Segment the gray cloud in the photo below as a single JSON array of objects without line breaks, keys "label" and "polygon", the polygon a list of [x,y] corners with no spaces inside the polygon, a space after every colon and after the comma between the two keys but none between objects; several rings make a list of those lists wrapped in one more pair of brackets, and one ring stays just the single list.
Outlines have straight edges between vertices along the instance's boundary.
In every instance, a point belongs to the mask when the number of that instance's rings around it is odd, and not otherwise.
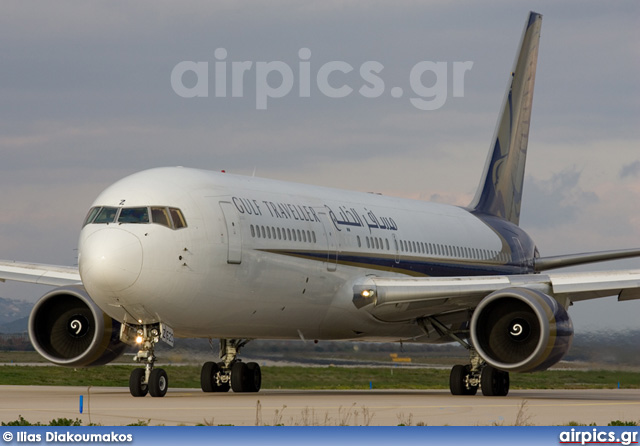
[{"label": "gray cloud", "polygon": [[638,177],[640,174],[640,159],[629,164],[625,164],[621,169],[619,175],[620,178],[623,179],[627,177]]},{"label": "gray cloud", "polygon": [[528,177],[524,187],[522,222],[523,226],[532,226],[538,228],[550,228],[575,222],[580,216],[584,207],[598,202],[598,198],[595,193],[583,190],[579,185],[581,173],[576,167],[571,167],[552,175],[549,180],[540,180],[533,177]]}]

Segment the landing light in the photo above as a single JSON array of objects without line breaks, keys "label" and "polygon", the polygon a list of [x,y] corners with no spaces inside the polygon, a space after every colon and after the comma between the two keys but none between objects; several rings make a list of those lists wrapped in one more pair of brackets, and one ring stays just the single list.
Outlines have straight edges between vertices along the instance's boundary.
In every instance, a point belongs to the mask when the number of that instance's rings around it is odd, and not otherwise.
[{"label": "landing light", "polygon": [[373,290],[364,290],[361,292],[361,296],[365,298],[370,298],[374,296],[375,295],[375,291]]},{"label": "landing light", "polygon": [[137,344],[141,344],[143,341],[143,337],[141,336],[137,336],[136,338],[136,342]]}]

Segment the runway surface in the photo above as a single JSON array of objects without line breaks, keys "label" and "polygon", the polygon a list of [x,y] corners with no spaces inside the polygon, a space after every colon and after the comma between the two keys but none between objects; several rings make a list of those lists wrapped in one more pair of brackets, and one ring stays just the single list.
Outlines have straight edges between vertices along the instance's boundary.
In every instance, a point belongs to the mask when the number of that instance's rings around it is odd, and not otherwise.
[{"label": "runway surface", "polygon": [[[270,425],[407,425],[509,425],[520,424],[543,425],[563,425],[570,422],[606,424],[613,420],[640,421],[640,390],[512,390],[508,397],[452,396],[445,390],[418,391],[414,390],[320,391],[266,390],[256,394],[206,394],[198,389],[170,389],[165,398],[132,398],[127,388],[28,386],[0,386],[0,421],[15,421],[21,414],[27,421],[47,423],[53,419],[61,417],[81,420],[83,424],[126,425],[142,420],[152,425],[230,424],[239,426]],[[79,396],[83,394],[83,414],[79,412]]]}]

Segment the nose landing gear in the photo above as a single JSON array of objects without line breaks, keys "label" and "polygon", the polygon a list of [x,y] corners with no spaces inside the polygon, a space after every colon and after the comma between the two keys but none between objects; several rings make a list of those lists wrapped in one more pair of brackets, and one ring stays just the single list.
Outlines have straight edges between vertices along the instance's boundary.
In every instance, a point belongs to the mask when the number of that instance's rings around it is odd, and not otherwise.
[{"label": "nose landing gear", "polygon": [[[137,397],[143,397],[149,394],[153,397],[164,397],[168,389],[168,377],[166,372],[161,368],[154,368],[154,364],[157,358],[154,353],[154,348],[160,339],[160,329],[158,325],[143,325],[139,327],[135,327],[127,326],[128,331],[134,330],[136,334],[135,337],[135,344],[139,346],[139,350],[133,358],[135,362],[146,364],[144,368],[136,368],[131,372],[129,382],[129,389],[132,396]],[[126,341],[130,339],[123,330],[120,338]]]}]

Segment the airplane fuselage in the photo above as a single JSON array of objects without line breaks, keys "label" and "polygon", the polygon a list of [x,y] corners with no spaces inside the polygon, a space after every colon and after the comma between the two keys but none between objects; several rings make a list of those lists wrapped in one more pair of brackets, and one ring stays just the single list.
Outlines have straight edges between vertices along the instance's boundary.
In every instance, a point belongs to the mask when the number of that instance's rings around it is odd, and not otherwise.
[{"label": "airplane fuselage", "polygon": [[[519,227],[496,217],[485,216],[454,206],[220,173],[178,167],[148,170],[128,177],[107,188],[95,201],[92,208],[112,209],[115,213],[108,223],[91,222],[82,227],[79,245],[79,271],[88,294],[103,311],[120,322],[149,324],[161,322],[173,328],[177,336],[224,338],[274,338],[400,340],[404,338],[429,342],[414,321],[374,316],[353,306],[352,283],[368,274],[380,276],[466,276],[532,273],[535,245]],[[178,209],[185,221],[183,227],[161,224],[153,217],[162,210]],[[132,214],[146,208],[150,216],[138,222]],[[469,319],[467,313],[460,316],[460,324]]]},{"label": "airplane fuselage", "polygon": [[172,336],[219,338],[219,358],[203,364],[199,381],[203,392],[259,392],[261,385],[260,365],[238,359],[239,350],[251,339],[331,339],[385,341],[458,342],[469,351],[469,362],[453,366],[448,382],[452,395],[474,395],[480,388],[485,396],[506,396],[509,390],[509,373],[542,371],[559,362],[570,349],[574,329],[566,308],[575,301],[618,295],[619,300],[640,299],[638,271],[607,271],[599,273],[538,273],[560,267],[640,255],[640,250],[633,249],[541,258],[532,240],[519,226],[525,167],[542,15],[532,12],[528,16],[478,190],[468,208],[184,168],[162,168],[143,171],[116,182],[98,196],[86,217],[79,239],[79,268],[7,262],[0,263],[0,280],[20,280],[60,286],[40,298],[29,318],[29,336],[38,352],[55,364],[73,367],[99,366],[116,359],[129,344],[139,347],[133,359],[141,365],[129,374],[130,395],[164,397],[168,388],[167,371],[156,367],[155,345],[162,340],[172,343]]}]

